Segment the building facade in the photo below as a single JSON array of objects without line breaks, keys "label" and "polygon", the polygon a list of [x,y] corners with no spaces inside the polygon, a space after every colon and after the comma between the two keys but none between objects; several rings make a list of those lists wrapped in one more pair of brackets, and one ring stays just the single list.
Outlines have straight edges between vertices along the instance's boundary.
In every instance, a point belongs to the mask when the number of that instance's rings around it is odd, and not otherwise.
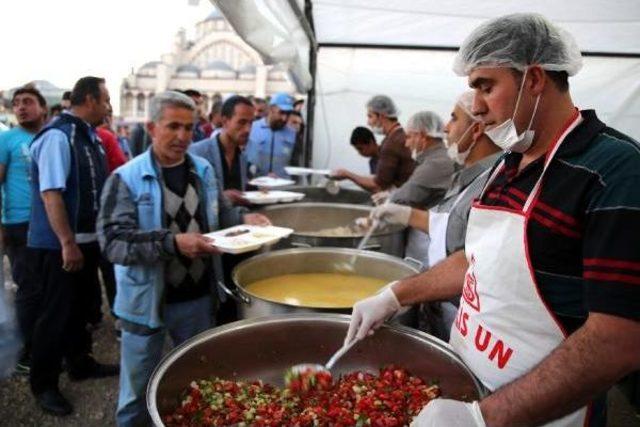
[{"label": "building facade", "polygon": [[218,11],[214,11],[204,20],[196,24],[196,40],[187,40],[186,33],[182,28],[176,35],[172,52],[162,55],[160,61],[148,62],[124,79],[120,91],[120,116],[124,122],[141,122],[148,118],[149,104],[155,93],[159,93],[166,90],[175,90],[196,89],[204,95],[207,112],[216,100],[232,94],[263,97],[282,91],[293,94],[295,90],[293,84],[288,80],[286,71],[277,67],[265,65],[259,55],[237,35]]}]

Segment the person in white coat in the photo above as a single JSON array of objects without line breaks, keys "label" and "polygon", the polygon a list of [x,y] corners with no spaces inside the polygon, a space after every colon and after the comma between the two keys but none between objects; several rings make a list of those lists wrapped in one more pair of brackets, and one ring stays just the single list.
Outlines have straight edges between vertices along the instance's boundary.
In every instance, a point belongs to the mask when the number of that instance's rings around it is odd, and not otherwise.
[{"label": "person in white coat", "polygon": [[537,14],[514,14],[487,21],[471,33],[461,46],[454,63],[454,72],[466,76],[475,93],[472,113],[480,115],[487,128],[484,132],[507,153],[492,171],[480,197],[470,210],[464,251],[458,251],[424,273],[393,284],[380,294],[355,304],[346,342],[365,337],[402,307],[426,301],[441,301],[462,293],[456,319],[451,330],[450,345],[482,383],[493,393],[478,402],[464,402],[446,399],[431,401],[413,421],[419,427],[444,426],[554,426],[558,427],[605,426],[605,407],[599,397],[619,379],[640,368],[640,273],[640,189],[637,185],[640,168],[640,147],[636,141],[599,121],[594,111],[576,109],[570,94],[568,77],[576,74],[582,66],[580,50],[570,35]]}]

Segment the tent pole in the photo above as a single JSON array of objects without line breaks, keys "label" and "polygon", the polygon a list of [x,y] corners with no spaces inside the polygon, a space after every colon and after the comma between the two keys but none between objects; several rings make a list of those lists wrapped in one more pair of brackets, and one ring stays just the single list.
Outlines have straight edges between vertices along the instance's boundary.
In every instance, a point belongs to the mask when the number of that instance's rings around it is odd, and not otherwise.
[{"label": "tent pole", "polygon": [[311,87],[307,94],[306,109],[307,107],[307,114],[305,126],[305,135],[303,139],[303,165],[310,168],[312,165],[313,141],[314,115],[316,98],[315,94],[317,61],[317,54],[318,46],[316,41],[314,25],[313,26],[312,4],[311,0],[305,0],[304,15],[298,6],[296,0],[287,0],[294,14],[298,17],[301,26],[305,32],[310,42],[309,63],[309,70],[312,77],[312,82]]}]

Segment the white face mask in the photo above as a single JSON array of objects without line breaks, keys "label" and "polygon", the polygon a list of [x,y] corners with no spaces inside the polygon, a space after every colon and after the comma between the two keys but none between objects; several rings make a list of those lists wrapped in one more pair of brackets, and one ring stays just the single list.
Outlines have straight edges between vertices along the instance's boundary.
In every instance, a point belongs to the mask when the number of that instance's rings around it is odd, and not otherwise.
[{"label": "white face mask", "polygon": [[536,132],[530,129],[536,114],[540,98],[539,94],[537,98],[531,118],[526,130],[522,133],[518,135],[514,120],[521,97],[526,77],[527,71],[525,69],[512,118],[505,121],[501,124],[485,131],[485,134],[498,146],[505,151],[511,151],[521,153],[525,152],[532,144],[535,133]]},{"label": "white face mask", "polygon": [[382,126],[372,126],[371,128],[374,134],[381,135],[385,134],[384,133]]},{"label": "white face mask", "polygon": [[471,124],[456,142],[450,142],[445,135],[444,142],[447,149],[447,154],[451,160],[460,165],[464,165],[465,162],[474,146],[476,142],[475,140],[464,152],[458,152],[458,145],[472,128],[475,123]]}]

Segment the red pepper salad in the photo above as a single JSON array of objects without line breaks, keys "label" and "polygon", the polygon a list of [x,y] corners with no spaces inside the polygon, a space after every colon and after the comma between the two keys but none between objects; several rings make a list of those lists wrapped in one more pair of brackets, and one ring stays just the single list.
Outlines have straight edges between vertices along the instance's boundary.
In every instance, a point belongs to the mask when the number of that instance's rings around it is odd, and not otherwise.
[{"label": "red pepper salad", "polygon": [[280,389],[260,381],[251,382],[233,381],[215,378],[193,381],[184,393],[179,406],[171,413],[162,417],[166,427],[217,426],[362,426],[407,426],[428,402],[440,396],[440,388],[434,384],[430,385],[401,368],[389,365],[381,369],[378,375],[361,372],[350,373],[333,382],[330,374],[324,371],[289,375],[287,379],[288,388]]}]

